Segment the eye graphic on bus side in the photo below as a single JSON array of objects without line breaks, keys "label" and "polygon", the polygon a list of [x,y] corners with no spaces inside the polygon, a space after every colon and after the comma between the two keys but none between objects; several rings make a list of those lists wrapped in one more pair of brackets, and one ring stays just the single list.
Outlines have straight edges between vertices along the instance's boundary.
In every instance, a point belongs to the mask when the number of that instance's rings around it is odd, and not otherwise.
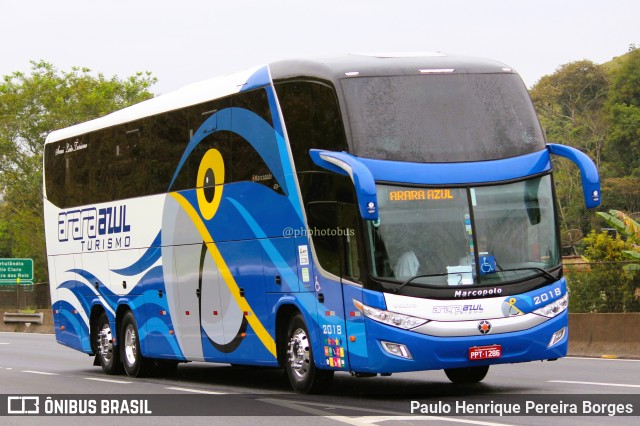
[{"label": "eye graphic on bus side", "polygon": [[206,152],[201,161],[199,166],[197,180],[197,198],[200,211],[205,220],[209,220],[213,218],[220,204],[222,198],[223,186],[225,175],[224,161],[219,151],[215,149],[211,149]]},{"label": "eye graphic on bus side", "polygon": [[214,173],[212,169],[207,169],[205,173],[204,182],[204,196],[207,203],[212,203],[215,195],[215,177]]}]

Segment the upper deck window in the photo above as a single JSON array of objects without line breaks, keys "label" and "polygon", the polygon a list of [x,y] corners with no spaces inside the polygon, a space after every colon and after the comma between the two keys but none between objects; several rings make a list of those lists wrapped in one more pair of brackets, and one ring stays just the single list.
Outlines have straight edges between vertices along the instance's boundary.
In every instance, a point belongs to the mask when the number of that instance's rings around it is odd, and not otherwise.
[{"label": "upper deck window", "polygon": [[517,74],[446,74],[349,78],[341,80],[350,124],[352,151],[355,155],[372,158],[401,161],[424,162],[456,162],[489,160],[516,156],[544,149],[545,142],[539,123],[525,86]]},{"label": "upper deck window", "polygon": [[314,81],[296,80],[276,83],[275,87],[284,119],[297,173],[318,169],[313,163],[308,151],[313,148],[335,151],[347,151],[347,146],[344,129],[335,89],[327,84]]}]

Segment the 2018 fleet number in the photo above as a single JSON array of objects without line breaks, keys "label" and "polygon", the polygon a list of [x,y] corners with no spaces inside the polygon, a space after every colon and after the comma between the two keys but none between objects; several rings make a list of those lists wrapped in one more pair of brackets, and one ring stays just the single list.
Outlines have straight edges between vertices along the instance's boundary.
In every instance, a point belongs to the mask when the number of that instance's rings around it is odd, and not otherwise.
[{"label": "2018 fleet number", "polygon": [[324,324],[322,327],[323,331],[323,334],[325,334],[329,335],[334,334],[341,335],[342,333],[342,329],[341,325]]},{"label": "2018 fleet number", "polygon": [[542,303],[549,302],[550,298],[557,297],[561,296],[562,293],[560,288],[556,286],[556,288],[545,293],[543,293],[537,296],[534,296],[533,301],[534,299],[534,305],[538,305]]}]

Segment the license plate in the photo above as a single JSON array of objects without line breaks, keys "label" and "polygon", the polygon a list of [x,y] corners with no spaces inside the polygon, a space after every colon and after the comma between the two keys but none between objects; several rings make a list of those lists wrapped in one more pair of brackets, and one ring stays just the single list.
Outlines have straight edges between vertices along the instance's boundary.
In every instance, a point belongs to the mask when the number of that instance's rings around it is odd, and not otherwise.
[{"label": "license plate", "polygon": [[502,352],[501,345],[491,345],[489,346],[473,347],[469,348],[469,360],[481,360],[486,359],[501,358]]}]

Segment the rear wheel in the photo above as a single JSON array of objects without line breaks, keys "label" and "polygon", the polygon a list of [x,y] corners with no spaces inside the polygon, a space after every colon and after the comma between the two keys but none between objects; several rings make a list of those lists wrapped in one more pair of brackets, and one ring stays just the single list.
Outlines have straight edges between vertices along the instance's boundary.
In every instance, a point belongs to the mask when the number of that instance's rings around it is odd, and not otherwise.
[{"label": "rear wheel", "polygon": [[114,344],[114,339],[111,327],[107,315],[103,312],[98,319],[95,337],[96,341],[96,356],[100,365],[105,373],[110,375],[121,374],[123,371],[123,366],[120,360],[119,354]]},{"label": "rear wheel", "polygon": [[458,384],[469,384],[481,382],[485,377],[489,370],[489,366],[479,366],[475,367],[468,367],[460,368],[444,369],[445,373],[451,382]]},{"label": "rear wheel", "polygon": [[140,348],[140,343],[137,323],[132,312],[128,311],[123,317],[120,335],[121,343],[120,342],[122,364],[128,376],[133,377],[142,377],[148,373],[148,360],[143,357]]},{"label": "rear wheel", "polygon": [[331,383],[334,372],[330,370],[322,370],[317,368],[314,362],[312,347],[307,328],[305,323],[301,315],[297,314],[291,320],[288,327],[287,336],[287,349],[285,367],[290,384],[296,392],[308,394],[313,393],[319,393],[327,389]]}]

